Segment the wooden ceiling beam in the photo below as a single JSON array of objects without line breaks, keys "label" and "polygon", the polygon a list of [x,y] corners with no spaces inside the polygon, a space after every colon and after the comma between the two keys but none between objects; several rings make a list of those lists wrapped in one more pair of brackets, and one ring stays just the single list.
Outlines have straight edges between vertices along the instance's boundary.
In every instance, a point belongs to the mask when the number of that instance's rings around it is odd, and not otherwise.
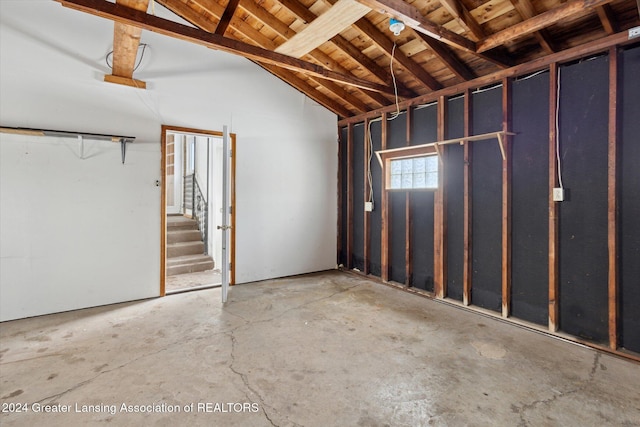
[{"label": "wooden ceiling beam", "polygon": [[[405,55],[400,49],[396,48],[394,55],[394,60],[414,76],[423,84],[433,90],[441,89],[443,86],[420,65]],[[366,35],[384,52],[390,57],[392,56],[393,46],[393,42],[384,34],[378,30],[379,29],[364,17],[354,24],[355,27]]]},{"label": "wooden ceiling beam", "polygon": [[507,68],[513,63],[510,59],[497,53],[483,54],[478,53],[476,43],[453,32],[426,19],[415,6],[406,3],[402,0],[358,0],[368,5],[378,12],[400,19],[408,26],[417,31],[449,45],[475,55],[496,65],[502,68]]},{"label": "wooden ceiling beam", "polygon": [[614,13],[609,4],[596,7],[596,11],[601,22],[603,27],[608,35],[615,34],[618,30],[618,24]]},{"label": "wooden ceiling beam", "polygon": [[[534,17],[538,14],[530,0],[510,0],[516,10],[523,19],[526,20]],[[553,53],[557,51],[552,41],[552,38],[546,30],[542,29],[533,33],[539,43],[547,53]]]},{"label": "wooden ceiling beam", "polygon": [[302,30],[277,48],[276,52],[282,53],[298,58],[318,47],[339,33],[370,12],[370,8],[354,0],[338,0],[335,4],[324,13],[319,16]]},{"label": "wooden ceiling beam", "polygon": [[340,117],[349,117],[355,114],[346,108],[340,103],[332,99],[321,92],[302,79],[298,77],[292,72],[270,64],[263,64],[257,63],[262,67],[304,94]]},{"label": "wooden ceiling beam", "polygon": [[[306,59],[319,65],[324,66],[328,66],[335,71],[350,75],[350,71],[346,69],[339,64],[328,55],[316,48],[311,54],[306,55]],[[376,92],[371,92],[364,89],[360,89],[364,95],[381,105],[388,105],[389,103],[386,97],[380,93]],[[408,91],[404,91],[401,95],[405,98],[409,98]]]},{"label": "wooden ceiling beam", "polygon": [[[210,14],[215,16],[219,19],[224,13],[225,8],[218,3],[217,1],[213,0],[179,0],[188,3],[192,3]],[[175,1],[169,0],[173,3]]]},{"label": "wooden ceiling beam", "polygon": [[[336,47],[352,58],[366,70],[379,79],[380,82],[389,84],[393,81],[389,70],[380,66],[372,59],[363,53],[351,43],[341,36],[336,36],[330,40]],[[409,97],[416,96],[414,92],[407,89],[403,85],[399,85],[400,92],[407,93]]]},{"label": "wooden ceiling beam", "polygon": [[[210,18],[219,19],[220,15],[216,15],[207,10],[207,14],[203,14],[186,4],[192,0],[155,0],[155,1],[182,18],[201,29],[211,33],[215,33],[218,23]],[[231,19],[230,28],[242,35],[253,41],[259,40],[272,43],[275,49],[275,43],[274,43],[241,19],[235,17]],[[222,14],[224,11],[223,7],[217,9]],[[267,46],[266,44],[256,43],[262,46]]]},{"label": "wooden ceiling beam", "polygon": [[478,52],[484,52],[494,48],[500,46],[509,41],[535,32],[550,26],[560,21],[579,14],[583,14],[595,8],[612,2],[614,0],[570,0],[560,6],[535,16],[520,23],[509,27],[497,33],[490,35],[478,43]]},{"label": "wooden ceiling beam", "polygon": [[[133,74],[140,44],[141,32],[143,31],[139,28],[114,21],[113,55],[111,76],[105,74],[105,80],[114,83],[122,83],[133,86]],[[122,6],[141,11],[146,11],[150,0],[116,0]],[[136,86],[144,83],[139,81]]]},{"label": "wooden ceiling beam", "polygon": [[[374,61],[364,54],[342,36],[336,35],[330,41],[337,47],[350,56],[367,70],[378,78],[382,83],[391,84],[392,78],[390,72],[385,68],[380,66]],[[276,0],[285,8],[298,18],[306,23],[309,23],[316,19],[316,15],[297,0]],[[402,92],[412,92],[400,85],[398,89]]]},{"label": "wooden ceiling beam", "polygon": [[476,43],[426,19],[416,7],[401,0],[357,0],[382,14],[402,20],[408,26],[416,30],[450,45],[468,52],[476,53]]},{"label": "wooden ceiling beam", "polygon": [[365,112],[373,109],[354,95],[345,90],[344,88],[337,84],[329,81],[319,81],[312,77],[308,78],[312,80],[321,86],[325,88],[334,94],[340,99],[344,101],[352,106],[356,109],[361,112]]},{"label": "wooden ceiling beam", "polygon": [[[280,35],[283,39],[288,39],[295,36],[296,32],[280,21],[259,5],[252,1],[242,2],[241,7],[255,18]],[[345,74],[351,74],[351,72],[343,67],[339,63],[319,49],[315,49],[302,58]],[[363,90],[364,95],[371,99],[376,103],[382,106],[389,105],[388,99],[378,92],[372,92]],[[399,94],[404,97],[412,97],[416,94],[403,87],[399,87]],[[387,81],[381,80],[382,83],[391,84],[390,73]],[[371,60],[372,64],[378,65]],[[342,38],[338,36],[333,38]],[[355,47],[352,48],[357,51]]]},{"label": "wooden ceiling beam", "polygon": [[437,40],[416,31],[416,34],[433,52],[448,69],[458,77],[464,81],[471,80],[477,77],[474,72],[470,69],[461,61],[457,58],[453,52]]},{"label": "wooden ceiling beam", "polygon": [[[184,3],[164,0],[156,0],[162,3],[166,3],[167,8],[192,24],[211,33],[216,27],[212,21]],[[243,2],[240,7],[260,20],[264,19],[263,23],[269,27],[274,26],[276,32],[291,36],[296,33],[274,18],[254,2]],[[342,97],[345,102],[355,107],[360,111],[367,111],[369,107],[362,110],[363,104],[360,100],[348,93],[340,86],[327,80],[319,79],[314,79],[314,83],[326,87],[328,91],[336,92],[336,97]],[[276,44],[270,39],[240,20],[244,24],[235,29],[249,38],[260,47],[275,48]],[[388,100],[381,93],[362,91],[368,96],[382,106],[389,104]],[[319,50],[312,60],[321,65],[334,62],[330,57]],[[205,4],[207,8],[206,12],[212,17],[217,18],[210,10],[220,11],[214,4]],[[327,108],[336,113],[334,104],[323,104]],[[302,92],[313,99],[314,93]],[[320,102],[325,98],[318,98],[316,102]],[[293,84],[296,89],[301,85]],[[286,75],[295,76],[294,72]],[[379,103],[380,98],[385,103]],[[231,26],[237,25],[232,21]],[[307,84],[306,88],[313,87]],[[264,65],[257,63],[266,69]],[[273,75],[272,70],[268,69]],[[339,71],[348,71],[340,69]],[[284,27],[288,28],[287,32]],[[271,17],[270,21],[267,17]]]},{"label": "wooden ceiling beam", "polygon": [[290,39],[297,34],[294,30],[271,14],[265,9],[254,1],[243,1],[240,6],[244,11],[251,15],[256,19],[260,21],[270,28],[286,40]]},{"label": "wooden ceiling beam", "polygon": [[[502,70],[486,75],[481,76],[473,80],[450,86],[438,91],[429,93],[400,103],[400,108],[405,109],[411,106],[434,102],[441,96],[451,96],[458,95],[468,89],[474,89],[500,82],[502,79],[516,77],[543,70],[551,64],[571,61],[608,50],[611,46],[623,46],[634,43],[634,39],[628,39],[628,31],[623,31],[613,35],[602,38],[549,55],[537,58],[526,63],[519,64],[506,70]],[[357,123],[369,118],[379,117],[381,114],[395,111],[396,106],[389,106],[376,110],[370,111],[364,114],[339,121],[338,126],[344,126],[350,123]]]},{"label": "wooden ceiling beam", "polygon": [[224,35],[232,19],[239,4],[240,0],[230,0],[227,5],[221,17],[217,27],[216,26],[215,34]]},{"label": "wooden ceiling beam", "polygon": [[197,44],[213,49],[241,56],[253,60],[278,66],[349,85],[387,93],[393,93],[393,88],[355,77],[341,74],[314,64],[264,49],[247,43],[234,40],[199,29],[184,25],[152,15],[103,0],[56,0],[64,6],[84,12],[175,38]]},{"label": "wooden ceiling beam", "polygon": [[448,11],[460,26],[467,29],[475,38],[479,40],[485,37],[484,31],[463,3],[459,0],[440,0],[441,5]]}]

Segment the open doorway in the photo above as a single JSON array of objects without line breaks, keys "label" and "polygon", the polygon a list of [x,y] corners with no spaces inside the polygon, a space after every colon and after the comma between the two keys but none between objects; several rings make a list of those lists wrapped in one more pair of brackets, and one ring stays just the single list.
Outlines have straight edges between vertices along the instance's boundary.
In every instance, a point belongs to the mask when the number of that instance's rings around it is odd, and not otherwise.
[{"label": "open doorway", "polygon": [[[235,233],[235,213],[232,207],[229,213],[230,229],[228,250],[223,251],[221,225],[223,216],[222,201],[224,188],[223,172],[223,133],[176,127],[162,126],[162,166],[163,176],[161,212],[161,295],[220,286],[223,267],[228,269],[229,284],[234,283]],[[231,201],[231,206],[235,207],[235,189],[234,185],[235,165],[235,156],[231,158],[227,192]],[[229,141],[231,152],[235,154],[235,134],[230,134]]]}]

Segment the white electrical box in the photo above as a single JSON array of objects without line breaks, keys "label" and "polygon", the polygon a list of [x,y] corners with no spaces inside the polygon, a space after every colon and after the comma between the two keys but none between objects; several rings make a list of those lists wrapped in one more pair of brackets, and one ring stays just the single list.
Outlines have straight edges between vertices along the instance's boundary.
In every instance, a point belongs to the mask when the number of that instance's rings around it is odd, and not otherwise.
[{"label": "white electrical box", "polygon": [[365,202],[365,211],[368,212],[372,212],[374,209],[374,203],[372,202]]},{"label": "white electrical box", "polygon": [[565,193],[564,188],[554,188],[553,191],[553,201],[557,202],[561,202],[564,201],[565,197]]}]

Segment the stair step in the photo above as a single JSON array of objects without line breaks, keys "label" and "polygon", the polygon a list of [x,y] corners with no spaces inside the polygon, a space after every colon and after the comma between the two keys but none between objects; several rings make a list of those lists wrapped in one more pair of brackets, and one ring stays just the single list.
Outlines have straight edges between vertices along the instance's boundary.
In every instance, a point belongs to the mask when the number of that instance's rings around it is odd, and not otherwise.
[{"label": "stair step", "polygon": [[167,235],[167,243],[170,244],[182,242],[201,241],[201,236],[199,230],[168,230]]},{"label": "stair step", "polygon": [[186,264],[196,262],[209,261],[213,261],[212,257],[208,255],[198,254],[192,254],[188,255],[184,255],[167,259],[167,266],[172,266]]},{"label": "stair step", "polygon": [[212,258],[206,255],[188,255],[167,259],[167,275],[170,276],[188,273],[205,271],[213,269],[215,264]]},{"label": "stair step", "polygon": [[187,218],[183,216],[179,215],[175,216],[171,215],[167,217],[167,231],[176,230],[189,230],[198,229],[197,223],[195,219]]},{"label": "stair step", "polygon": [[171,243],[167,245],[167,258],[173,258],[187,255],[204,254],[204,243],[201,241],[190,241],[186,242]]}]

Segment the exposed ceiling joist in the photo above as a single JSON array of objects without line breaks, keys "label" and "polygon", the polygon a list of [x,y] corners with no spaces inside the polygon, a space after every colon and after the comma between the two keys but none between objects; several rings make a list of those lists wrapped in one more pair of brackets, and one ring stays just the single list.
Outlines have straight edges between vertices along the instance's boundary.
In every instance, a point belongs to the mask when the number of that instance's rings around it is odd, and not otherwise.
[{"label": "exposed ceiling joist", "polygon": [[234,15],[240,1],[241,0],[230,0],[227,5],[221,17],[217,27],[216,26],[215,34],[224,35]]},{"label": "exposed ceiling joist", "polygon": [[393,56],[396,61],[410,73],[416,77],[419,81],[431,89],[436,90],[442,88],[442,85],[421,66],[407,56],[399,49],[393,50],[393,42],[383,34],[369,20],[362,18],[353,25],[369,37],[379,48],[389,56]]},{"label": "exposed ceiling joist", "polygon": [[476,43],[426,19],[415,6],[405,3],[401,0],[357,0],[386,15],[400,19],[408,26],[421,33],[454,47],[470,53],[495,64],[502,68],[507,68],[510,64],[510,60],[497,54],[480,54],[477,50]]},{"label": "exposed ceiling joist", "polygon": [[115,4],[105,0],[56,0],[64,6],[118,22],[197,44],[210,48],[241,56],[258,62],[270,64],[322,78],[366,89],[388,93],[394,93],[391,87],[335,72],[314,64],[274,52],[239,41],[230,39],[198,29],[194,28]]},{"label": "exposed ceiling joist", "polygon": [[509,27],[497,33],[490,35],[478,43],[478,52],[484,52],[499,46],[507,42],[540,30],[575,15],[582,14],[596,7],[610,3],[614,0],[571,0],[562,5],[515,25]]},{"label": "exposed ceiling joist", "polygon": [[315,88],[305,81],[297,77],[293,72],[268,64],[258,64],[276,76],[282,79],[295,88],[308,95],[309,97],[325,107],[337,115],[343,117],[350,117],[353,113],[341,104],[318,91]]},{"label": "exposed ceiling joist", "polygon": [[370,12],[370,8],[354,0],[340,0],[309,24],[300,32],[276,49],[277,52],[299,58],[329,40],[336,35]]},{"label": "exposed ceiling joist", "polygon": [[[241,8],[285,39],[289,39],[295,36],[296,32],[274,17],[259,5],[251,1],[241,3]],[[347,75],[351,74],[350,70],[345,69],[342,65],[319,49],[315,49],[304,56],[304,59]],[[317,84],[324,87],[335,94],[339,98],[359,109],[363,106],[362,102],[353,95],[348,93],[342,88],[326,80],[314,79]],[[362,89],[362,94],[380,106],[384,106],[389,104],[388,99],[378,92],[373,92]],[[398,91],[403,97],[410,97],[416,95],[412,92],[401,86]],[[260,46],[268,48],[261,40],[265,38],[268,43],[272,41],[262,36],[260,40],[255,40]],[[381,80],[384,84],[390,84],[391,76],[387,81]]]},{"label": "exposed ceiling joist", "polygon": [[220,18],[224,13],[225,8],[216,1],[214,0],[183,0],[187,3],[192,3],[196,5],[203,10]]},{"label": "exposed ceiling joist", "polygon": [[[530,73],[540,71],[552,64],[565,62],[606,51],[613,46],[623,46],[635,42],[628,38],[628,31],[623,31],[613,35],[591,41],[557,53],[540,57],[528,62],[510,68],[506,70],[502,70],[486,75],[480,76],[473,80],[444,88],[418,97],[411,100],[403,101],[399,104],[400,109],[406,109],[411,106],[437,101],[439,97],[443,96],[447,97],[459,94],[465,90],[479,88],[508,78],[526,75]],[[370,111],[364,115],[338,121],[338,126],[344,126],[348,124],[361,122],[367,118],[379,117],[383,113],[389,113],[394,112],[396,105]]]},{"label": "exposed ceiling joist", "polygon": [[[217,4],[215,9],[217,14],[212,13],[208,9],[206,14],[198,11],[188,6],[187,3],[191,3],[193,0],[154,0],[175,14],[203,30],[211,33],[215,33],[219,23],[220,18],[224,12],[224,8]],[[252,27],[234,15],[230,22],[229,28],[250,39],[255,40],[261,37],[267,40],[264,36]],[[206,6],[213,9],[213,4]],[[212,20],[213,16],[217,20]],[[260,44],[264,47],[266,45]]]},{"label": "exposed ceiling joist", "polygon": [[[391,82],[392,78],[389,70],[380,66],[374,61],[359,50],[356,47],[341,36],[336,36],[330,40],[336,47],[351,57],[365,69],[378,78],[382,82],[387,83]],[[404,85],[400,84],[399,89],[400,93],[405,93],[409,96],[413,96],[416,94],[404,88]]]},{"label": "exposed ceiling joist", "polygon": [[[538,14],[530,0],[511,0],[511,2],[522,18],[525,20],[532,18]],[[534,32],[534,34],[540,45],[549,53],[554,53],[556,50],[552,42],[552,38],[551,37],[546,30],[542,29],[541,30]]]},{"label": "exposed ceiling joist", "polygon": [[440,2],[445,9],[451,14],[461,27],[465,28],[472,33],[477,40],[485,38],[485,34],[481,27],[466,7],[461,0],[440,0]]},{"label": "exposed ceiling joist", "polygon": [[[215,25],[203,15],[182,2],[175,2],[164,0],[158,1],[170,10],[197,27],[211,32]],[[283,24],[277,26],[275,18],[267,19],[271,16],[262,8],[253,2],[246,2],[240,7],[253,15],[258,19],[263,19],[269,22],[268,26],[274,25],[274,30],[288,37],[295,35],[293,30],[286,31]],[[325,79],[314,79],[314,83],[318,86],[323,86],[341,100],[360,109],[364,104],[359,100],[353,95],[348,93],[341,87]],[[249,38],[260,47],[274,49],[277,45],[270,39],[256,31],[252,32],[246,30],[253,27],[243,26],[235,29]],[[335,66],[333,59],[319,50],[307,56],[315,63],[325,66],[329,64]],[[363,94],[372,99],[379,106],[389,105],[387,98],[376,92],[363,91]],[[314,99],[315,93],[319,89],[305,82],[304,86],[298,83],[291,85],[300,90],[301,86],[307,89],[311,88],[309,92],[302,92]],[[262,64],[257,63],[271,73],[280,78],[284,75],[295,77],[299,81],[305,81],[293,73],[283,74],[277,74]],[[333,104],[326,104],[327,108],[337,113]],[[347,70],[337,68],[333,70],[350,74]],[[211,4],[206,5],[211,9],[219,10]],[[323,94],[322,99],[331,99]],[[209,16],[214,16],[209,10]]]},{"label": "exposed ceiling joist", "polygon": [[472,80],[477,76],[466,65],[459,60],[451,50],[438,41],[421,33],[416,32],[417,36],[422,40],[445,65],[452,72],[458,77],[463,80]]},{"label": "exposed ceiling joist", "polygon": [[[374,75],[383,83],[390,84],[392,78],[389,70],[380,66],[359,50],[347,40],[339,35],[335,35],[330,41],[341,50],[352,57],[357,62]],[[277,0],[280,4],[299,19],[307,23],[311,23],[316,19],[316,15],[308,9],[297,0]],[[414,96],[411,91],[407,90],[401,83],[398,87],[400,93],[405,93],[409,96]]]},{"label": "exposed ceiling joist", "polygon": [[[123,84],[141,88],[146,87],[145,83],[141,81],[133,82],[133,74],[140,44],[141,33],[141,29],[136,27],[124,24],[118,22],[114,22],[112,75],[105,75],[105,80],[112,83]],[[125,7],[140,11],[146,11],[150,0],[117,0],[117,3]]]},{"label": "exposed ceiling joist", "polygon": [[618,32],[618,25],[613,11],[609,5],[604,5],[596,8],[597,13],[605,31],[610,35]]},{"label": "exposed ceiling joist", "polygon": [[476,49],[476,43],[426,19],[415,6],[406,3],[402,0],[357,0],[360,2],[381,13],[401,20],[408,26],[431,37],[468,52],[475,53]]}]

